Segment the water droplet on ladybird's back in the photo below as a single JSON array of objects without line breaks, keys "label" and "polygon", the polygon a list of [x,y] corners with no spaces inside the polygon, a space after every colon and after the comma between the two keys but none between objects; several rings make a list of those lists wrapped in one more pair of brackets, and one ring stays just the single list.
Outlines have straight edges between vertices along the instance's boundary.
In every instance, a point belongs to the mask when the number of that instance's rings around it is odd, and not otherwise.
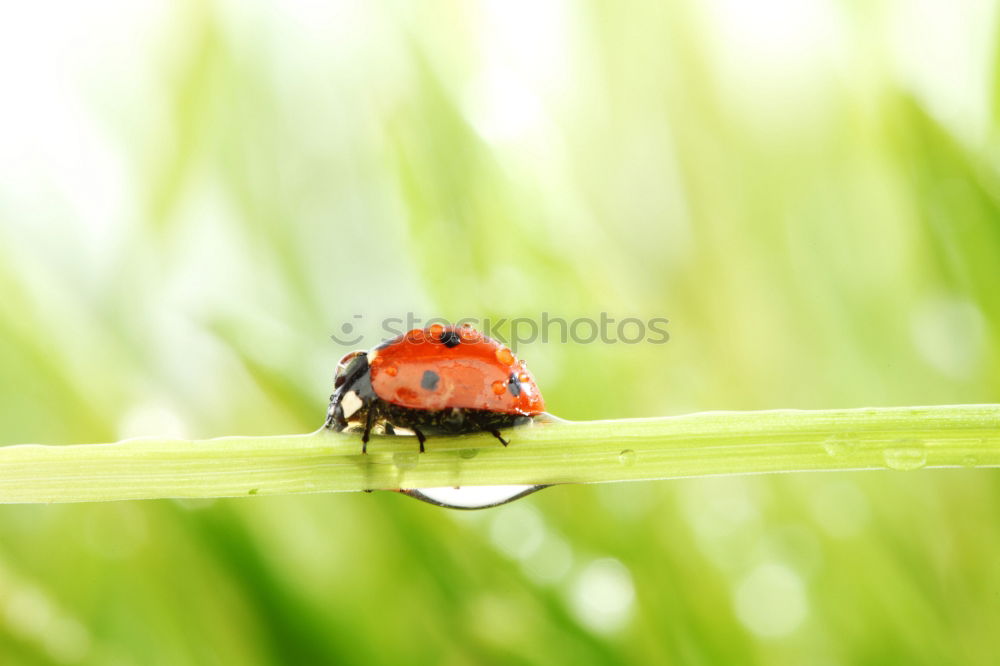
[{"label": "water droplet on ladybird's back", "polygon": [[502,347],[496,350],[495,355],[497,359],[501,364],[509,366],[514,363],[514,357],[512,353],[507,347]]},{"label": "water droplet on ladybird's back", "polygon": [[916,440],[900,440],[891,447],[886,449],[883,454],[886,466],[892,469],[902,471],[909,471],[919,469],[925,466],[927,462],[927,453],[923,443]]},{"label": "water droplet on ladybird's back", "polygon": [[619,463],[626,467],[630,467],[634,465],[638,456],[635,451],[630,449],[626,449],[621,451],[618,457]]},{"label": "water droplet on ladybird's back", "polygon": [[507,388],[507,382],[501,380],[497,380],[492,383],[492,390],[495,395],[501,395],[506,392]]},{"label": "water droplet on ladybird's back", "polygon": [[482,341],[484,336],[468,324],[466,324],[458,329],[458,335],[461,340],[466,343],[478,343]]},{"label": "water droplet on ladybird's back", "polygon": [[414,468],[417,466],[419,453],[414,452],[397,452],[393,454],[393,464],[401,471],[409,470]]}]

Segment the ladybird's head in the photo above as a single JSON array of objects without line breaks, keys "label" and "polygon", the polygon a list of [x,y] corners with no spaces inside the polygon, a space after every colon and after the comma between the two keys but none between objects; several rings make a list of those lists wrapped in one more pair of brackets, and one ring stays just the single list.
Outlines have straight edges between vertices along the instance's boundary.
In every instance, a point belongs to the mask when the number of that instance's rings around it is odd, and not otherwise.
[{"label": "ladybird's head", "polygon": [[345,355],[338,363],[334,383],[334,392],[331,396],[327,416],[326,427],[339,431],[345,430],[352,424],[357,422],[360,415],[375,397],[371,384],[367,352],[363,351],[354,351]]}]

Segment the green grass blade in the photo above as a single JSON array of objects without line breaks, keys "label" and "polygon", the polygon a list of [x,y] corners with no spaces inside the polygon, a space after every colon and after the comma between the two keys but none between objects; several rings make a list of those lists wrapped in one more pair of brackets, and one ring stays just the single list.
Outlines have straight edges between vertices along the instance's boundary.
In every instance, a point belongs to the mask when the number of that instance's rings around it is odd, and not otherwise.
[{"label": "green grass blade", "polygon": [[412,437],[375,437],[369,444],[369,455],[361,455],[359,436],[322,430],[307,435],[221,438],[208,440],[142,439],[115,443],[60,446],[18,445],[0,448],[0,503],[101,501],[176,497],[191,498],[467,485],[605,482],[732,474],[877,469],[907,470],[928,467],[1000,467],[1000,405],[945,406],[806,411],[712,412],[665,418],[547,423],[510,432],[511,447],[504,449],[488,434],[430,439],[427,453],[417,454]]}]

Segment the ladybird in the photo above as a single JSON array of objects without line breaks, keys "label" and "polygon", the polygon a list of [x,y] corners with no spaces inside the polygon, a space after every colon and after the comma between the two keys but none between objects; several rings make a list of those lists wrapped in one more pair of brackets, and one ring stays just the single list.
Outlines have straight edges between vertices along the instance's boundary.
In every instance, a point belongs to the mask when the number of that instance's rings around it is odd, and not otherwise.
[{"label": "ladybird", "polygon": [[367,351],[349,352],[338,364],[325,427],[335,431],[358,431],[362,433],[362,452],[366,453],[370,434],[411,434],[417,436],[421,453],[428,435],[452,435],[489,431],[505,446],[509,443],[501,436],[500,429],[527,423],[545,411],[544,401],[532,374],[510,349],[469,326],[434,325],[414,330],[382,343]]}]

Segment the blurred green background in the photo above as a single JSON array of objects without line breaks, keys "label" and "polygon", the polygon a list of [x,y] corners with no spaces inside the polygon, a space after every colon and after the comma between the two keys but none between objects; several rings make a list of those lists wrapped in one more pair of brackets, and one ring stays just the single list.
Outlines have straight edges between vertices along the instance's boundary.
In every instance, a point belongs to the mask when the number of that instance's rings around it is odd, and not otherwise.
[{"label": "blurred green background", "polygon": [[[638,417],[713,410],[1000,402],[1000,105],[995,3],[687,0],[675,2],[190,2],[24,3],[4,9],[0,30],[0,443],[73,443],[147,435],[209,436],[308,432],[321,425],[336,361],[346,350],[328,337],[353,322],[372,344],[383,317],[599,317],[667,317],[668,344],[533,343],[518,349],[538,377],[551,411],[567,419]],[[1000,474],[971,470],[746,477],[555,488],[498,510],[454,513],[388,493],[0,508],[0,664],[409,664],[996,664],[1000,611]]]}]

